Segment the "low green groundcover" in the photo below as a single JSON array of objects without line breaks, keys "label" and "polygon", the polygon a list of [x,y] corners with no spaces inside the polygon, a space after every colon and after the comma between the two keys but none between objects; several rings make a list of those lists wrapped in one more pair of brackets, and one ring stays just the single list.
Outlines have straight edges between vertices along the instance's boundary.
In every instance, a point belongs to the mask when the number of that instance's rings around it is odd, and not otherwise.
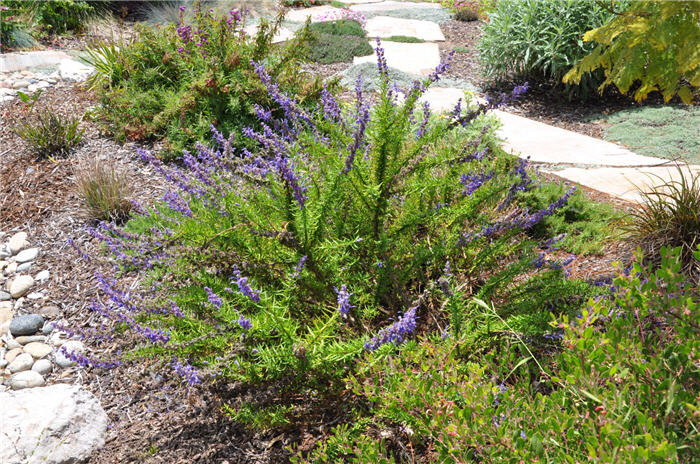
[{"label": "low green groundcover", "polygon": [[604,134],[605,139],[622,144],[638,154],[673,159],[679,158],[687,162],[696,163],[700,160],[700,108],[696,107],[672,106],[649,106],[624,110],[606,117],[602,120],[609,125]]}]

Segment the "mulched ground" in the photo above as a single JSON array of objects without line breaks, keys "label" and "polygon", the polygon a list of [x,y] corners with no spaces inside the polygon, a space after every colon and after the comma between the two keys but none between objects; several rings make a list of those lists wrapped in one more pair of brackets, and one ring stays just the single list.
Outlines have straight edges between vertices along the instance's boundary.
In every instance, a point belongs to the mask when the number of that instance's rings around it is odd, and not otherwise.
[{"label": "mulched ground", "polygon": [[[350,397],[320,398],[315,391],[297,392],[292,399],[280,383],[247,391],[244,385],[229,385],[195,390],[181,389],[160,364],[148,361],[129,362],[113,370],[72,370],[62,379],[49,380],[82,383],[100,399],[112,422],[106,446],[89,461],[94,464],[137,463],[285,463],[289,455],[288,446],[295,444],[302,449],[309,449],[334,426],[344,421],[344,411],[352,401]],[[50,269],[49,303],[58,306],[69,325],[82,328],[99,328],[101,321],[88,310],[90,299],[98,297],[93,273],[104,268],[106,263],[82,261],[66,242],[71,237],[86,251],[95,253],[95,245],[84,229],[90,223],[81,210],[74,183],[82,163],[95,157],[114,164],[128,174],[132,186],[133,198],[145,203],[154,201],[163,194],[164,181],[138,158],[135,144],[119,145],[103,134],[95,123],[86,118],[82,124],[85,143],[66,159],[38,160],[26,150],[26,146],[4,123],[0,128],[0,230],[6,234],[21,230],[27,231],[32,244],[41,247],[40,269]],[[235,422],[222,413],[223,404],[268,403],[284,399],[296,405],[292,426],[259,432]],[[449,75],[481,84],[474,46],[480,32],[480,24],[451,21],[442,27],[448,39],[441,47],[443,54],[456,46],[466,46],[470,52],[457,54]],[[547,100],[547,93],[533,92],[527,102],[515,108],[533,118],[529,112],[541,111],[537,118],[580,132],[595,134],[593,126],[583,120],[588,113],[577,106]],[[621,241],[610,243],[604,255],[579,258],[573,264],[572,275],[592,279],[612,273],[611,261],[630,259],[631,245]],[[45,90],[41,101],[62,114],[83,115],[95,102],[91,95],[77,86]],[[127,346],[133,341],[125,337],[93,348],[97,355],[107,357],[121,346]],[[627,209],[630,204],[584,188],[591,198]],[[14,101],[0,105],[0,115],[3,121],[21,109],[21,103]],[[333,65],[323,69],[313,66],[306,69],[334,74],[347,65]]]}]

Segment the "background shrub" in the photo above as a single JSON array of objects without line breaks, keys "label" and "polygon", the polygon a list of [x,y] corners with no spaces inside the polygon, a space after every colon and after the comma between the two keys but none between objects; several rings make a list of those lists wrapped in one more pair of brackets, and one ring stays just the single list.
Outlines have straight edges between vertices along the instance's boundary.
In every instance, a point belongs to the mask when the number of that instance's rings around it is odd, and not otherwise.
[{"label": "background shrub", "polygon": [[[499,0],[496,9],[489,16],[489,21],[483,26],[483,34],[478,46],[485,76],[498,82],[512,79],[533,81],[546,81],[561,87],[561,78],[582,58],[593,50],[593,45],[582,42],[582,36],[586,31],[606,24],[614,15],[600,3],[593,0]],[[563,89],[572,97],[585,98],[592,94],[604,78],[601,72],[584,74],[576,85],[567,84]]]},{"label": "background shrub", "polygon": [[42,1],[33,0],[24,2],[24,8],[32,15],[34,22],[39,26],[41,33],[56,34],[63,34],[67,32],[72,32],[79,33],[84,31],[86,26],[86,20],[95,14],[95,9],[87,1],[67,0],[62,0]]},{"label": "background shrub", "polygon": [[598,44],[564,76],[564,83],[579,83],[589,73],[602,68],[605,73],[605,80],[600,84],[599,91],[613,83],[624,94],[635,86],[634,96],[637,101],[644,100],[650,92],[659,91],[667,103],[676,94],[685,103],[690,103],[695,99],[700,82],[700,61],[697,44],[700,40],[700,2],[657,1],[630,1],[628,7],[616,6],[619,12],[610,22],[587,32],[584,37],[584,41]]},{"label": "background shrub", "polygon": [[272,46],[272,39],[282,20],[280,15],[273,24],[262,23],[256,37],[241,35],[242,16],[237,9],[219,19],[211,13],[194,10],[191,21],[182,10],[180,24],[161,27],[139,25],[137,38],[117,51],[101,46],[94,47],[88,60],[96,64],[98,75],[94,78],[103,82],[98,88],[101,105],[98,112],[107,126],[119,139],[146,140],[166,139],[164,156],[180,156],[182,148],[192,148],[196,142],[210,141],[210,125],[214,122],[226,136],[256,123],[254,104],[266,105],[275,111],[265,88],[255,76],[250,63],[251,59],[264,60],[283,90],[292,92],[302,105],[315,104],[322,86],[321,81],[300,72],[299,66],[306,52],[310,32],[304,28],[284,46]]}]

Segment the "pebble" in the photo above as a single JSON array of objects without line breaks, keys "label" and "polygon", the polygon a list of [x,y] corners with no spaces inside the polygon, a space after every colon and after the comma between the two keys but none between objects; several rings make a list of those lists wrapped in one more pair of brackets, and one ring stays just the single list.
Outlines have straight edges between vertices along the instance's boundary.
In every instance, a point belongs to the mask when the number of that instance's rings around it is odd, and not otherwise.
[{"label": "pebble", "polygon": [[19,252],[23,248],[29,245],[29,243],[27,240],[27,232],[18,232],[10,238],[8,243],[11,254],[15,254]]},{"label": "pebble", "polygon": [[22,335],[31,335],[39,331],[43,325],[44,321],[43,316],[36,314],[29,314],[27,315],[22,315],[14,318],[10,325],[10,331],[13,336]]},{"label": "pebble", "polygon": [[41,330],[43,334],[48,336],[52,332],[55,330],[55,326],[53,322],[45,322]]},{"label": "pebble", "polygon": [[37,342],[33,342],[24,346],[25,353],[29,353],[34,359],[39,359],[43,358],[49,354],[50,354],[52,350],[50,346],[45,343]]},{"label": "pebble", "polygon": [[37,372],[29,370],[15,374],[10,377],[8,384],[13,390],[43,386],[45,383],[43,376]]},{"label": "pebble", "polygon": [[5,346],[10,350],[23,347],[20,343],[19,343],[13,338],[5,338]]},{"label": "pebble", "polygon": [[58,366],[62,368],[66,368],[75,365],[75,361],[74,361],[69,358],[64,354],[64,350],[68,353],[83,353],[85,349],[83,343],[79,341],[75,340],[71,340],[64,343],[62,347],[55,352],[55,361]]},{"label": "pebble", "polygon": [[9,293],[2,291],[0,291],[0,301],[6,301],[11,299],[11,295]]},{"label": "pebble", "polygon": [[43,282],[49,279],[50,275],[49,271],[47,270],[43,270],[36,274],[35,279],[36,281]]},{"label": "pebble", "polygon": [[38,313],[46,318],[53,319],[57,318],[61,316],[61,313],[60,308],[54,305],[49,305],[51,306],[46,306],[41,308]]},{"label": "pebble", "polygon": [[38,359],[34,364],[31,369],[31,370],[40,374],[43,376],[49,374],[53,370],[53,366],[51,362],[47,359]]},{"label": "pebble", "polygon": [[10,293],[13,298],[18,298],[25,295],[30,289],[34,284],[34,280],[31,276],[25,275],[19,275],[13,280],[11,285],[9,289]]},{"label": "pebble", "polygon": [[5,273],[9,275],[15,272],[18,266],[19,265],[15,262],[11,262],[5,269]]},{"label": "pebble", "polygon": [[46,341],[46,337],[42,335],[33,335],[29,336],[19,336],[14,339],[21,345],[26,345],[30,343],[39,342],[44,342]]},{"label": "pebble", "polygon": [[18,80],[13,83],[12,86],[13,89],[20,89],[28,87],[30,84],[28,81],[24,80]]},{"label": "pebble", "polygon": [[44,298],[44,295],[40,292],[33,292],[27,295],[28,300],[29,299],[33,299],[34,300]]},{"label": "pebble", "polygon": [[0,358],[0,369],[4,369],[8,364],[8,361],[6,359],[2,358]]},{"label": "pebble", "polygon": [[5,354],[4,359],[9,363],[13,362],[17,356],[19,356],[22,352],[22,347],[19,347],[11,349]]},{"label": "pebble", "polygon": [[23,272],[27,271],[31,268],[33,263],[31,262],[24,262],[26,263],[19,264],[16,268],[16,272],[20,273]]},{"label": "pebble", "polygon": [[13,373],[25,371],[30,369],[34,363],[34,359],[31,354],[27,353],[21,353],[9,364],[8,368],[12,374]]},{"label": "pebble", "polygon": [[38,256],[39,250],[37,247],[25,249],[19,252],[14,258],[16,262],[21,263],[25,263],[34,260]]}]

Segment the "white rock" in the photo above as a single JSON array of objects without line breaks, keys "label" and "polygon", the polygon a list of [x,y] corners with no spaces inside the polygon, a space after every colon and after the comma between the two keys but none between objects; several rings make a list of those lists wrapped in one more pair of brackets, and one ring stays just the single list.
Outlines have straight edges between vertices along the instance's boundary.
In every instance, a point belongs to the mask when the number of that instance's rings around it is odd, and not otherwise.
[{"label": "white rock", "polygon": [[22,345],[16,341],[13,337],[8,336],[5,340],[5,344],[8,350],[16,349],[18,348],[22,348]]},{"label": "white rock", "polygon": [[31,84],[26,80],[17,80],[19,81],[15,81],[12,86],[13,89],[23,89],[29,86]]},{"label": "white rock", "polygon": [[66,368],[75,365],[75,361],[72,360],[64,354],[64,351],[68,353],[84,353],[85,348],[82,342],[75,340],[64,342],[61,347],[55,351],[54,359],[57,365],[62,368]]},{"label": "white rock", "polygon": [[44,295],[40,292],[33,292],[29,294],[28,293],[27,298],[30,299],[34,300],[44,298]]},{"label": "white rock", "polygon": [[49,354],[52,350],[50,346],[44,343],[38,342],[33,342],[24,346],[24,351],[29,354],[35,359],[39,359],[43,358]]},{"label": "white rock", "polygon": [[45,81],[41,81],[34,85],[36,85],[38,89],[42,89],[50,87],[50,83]]},{"label": "white rock", "polygon": [[4,359],[4,357],[0,358],[0,369],[4,369],[8,364],[8,361]]},{"label": "white rock", "polygon": [[[44,379],[39,373],[29,370],[19,372],[11,376],[8,383],[13,390],[19,390],[43,386],[45,383]],[[8,441],[4,440],[0,442],[0,462],[28,462],[26,461],[4,460],[2,459],[8,455],[3,455],[4,449],[2,449]],[[0,394],[0,401],[4,401],[2,396]],[[8,409],[3,405],[4,412]],[[40,461],[31,460],[32,463]]]},{"label": "white rock", "polygon": [[85,64],[76,61],[71,59],[63,59],[59,64],[59,73],[62,79],[72,81],[84,81],[94,72],[94,68]]},{"label": "white rock", "polygon": [[14,89],[8,88],[0,88],[0,96],[3,97],[14,97],[17,93],[18,92]]},{"label": "white rock", "polygon": [[47,375],[52,372],[53,366],[51,362],[47,359],[39,359],[33,365],[31,370],[38,373],[42,375],[42,376]]},{"label": "white rock", "polygon": [[13,280],[9,290],[12,297],[17,298],[21,297],[27,293],[34,284],[34,280],[31,276],[25,275],[19,275]]},{"label": "white rock", "polygon": [[35,279],[37,281],[41,283],[49,279],[51,273],[47,270],[43,270],[36,274]]},{"label": "white rock", "polygon": [[38,88],[37,84],[31,84],[27,86],[27,91],[30,92],[34,92],[38,90]]},{"label": "white rock", "polygon": [[33,263],[31,262],[24,262],[26,263],[19,264],[16,269],[16,272],[21,273],[28,271],[32,266]]},{"label": "white rock", "polygon": [[16,262],[12,262],[8,265],[7,265],[4,272],[8,275],[15,273],[17,269],[18,265]]},{"label": "white rock", "polygon": [[27,353],[21,353],[9,364],[8,369],[13,373],[25,371],[31,369],[34,362],[34,359],[31,354]]},{"label": "white rock", "polygon": [[[0,404],[3,404],[3,423],[9,424],[0,443],[0,463],[32,463],[59,464],[78,463],[87,461],[94,450],[99,449],[104,445],[109,419],[96,398],[84,388],[75,385],[57,384],[42,388],[0,393]],[[40,377],[37,372],[28,371]],[[27,456],[31,456],[31,461],[27,461]]]},{"label": "white rock", "polygon": [[9,326],[12,320],[14,313],[12,309],[4,306],[0,308],[0,336],[8,332],[9,332]]},{"label": "white rock", "polygon": [[8,242],[9,248],[11,253],[14,254],[18,253],[21,249],[29,245],[27,238],[27,232],[18,232],[11,237]]},{"label": "white rock", "polygon": [[39,252],[39,248],[33,247],[35,248],[31,248],[25,249],[18,253],[14,258],[17,263],[25,263],[33,260],[37,257]]}]

